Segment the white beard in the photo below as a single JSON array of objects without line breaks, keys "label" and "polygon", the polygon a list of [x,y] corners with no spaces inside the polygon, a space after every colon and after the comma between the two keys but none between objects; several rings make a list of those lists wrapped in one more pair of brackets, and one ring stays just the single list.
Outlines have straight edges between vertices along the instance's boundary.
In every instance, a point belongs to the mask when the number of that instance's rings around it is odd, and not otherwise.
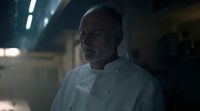
[{"label": "white beard", "polygon": [[82,48],[82,50],[86,60],[91,63],[95,63],[96,62],[105,60],[111,56],[112,56],[112,55],[115,51],[113,47],[109,47],[101,50],[98,50],[94,49],[94,47],[83,45]]}]

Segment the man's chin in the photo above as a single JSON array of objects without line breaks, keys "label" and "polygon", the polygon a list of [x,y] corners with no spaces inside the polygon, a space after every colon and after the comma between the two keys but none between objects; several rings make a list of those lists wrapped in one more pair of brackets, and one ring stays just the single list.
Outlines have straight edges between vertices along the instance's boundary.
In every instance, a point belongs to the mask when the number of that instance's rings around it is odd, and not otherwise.
[{"label": "man's chin", "polygon": [[85,59],[90,63],[94,63],[98,61],[98,59],[97,58],[93,56],[85,55]]},{"label": "man's chin", "polygon": [[90,63],[94,63],[98,61],[98,60],[90,58],[86,58],[86,60]]}]

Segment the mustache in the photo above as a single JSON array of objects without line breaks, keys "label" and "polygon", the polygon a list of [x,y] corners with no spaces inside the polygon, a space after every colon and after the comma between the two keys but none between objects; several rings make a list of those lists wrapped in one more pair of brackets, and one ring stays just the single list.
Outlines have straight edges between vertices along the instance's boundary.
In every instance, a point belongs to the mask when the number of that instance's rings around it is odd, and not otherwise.
[{"label": "mustache", "polygon": [[95,50],[93,46],[91,45],[84,45],[86,44],[82,45],[82,50],[88,52],[95,52]]}]

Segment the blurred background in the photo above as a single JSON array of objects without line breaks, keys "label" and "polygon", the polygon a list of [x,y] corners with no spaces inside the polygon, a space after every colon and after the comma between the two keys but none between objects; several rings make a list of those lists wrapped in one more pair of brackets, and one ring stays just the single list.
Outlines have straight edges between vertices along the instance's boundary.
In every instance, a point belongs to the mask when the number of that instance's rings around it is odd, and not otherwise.
[{"label": "blurred background", "polygon": [[78,28],[81,17],[88,8],[96,4],[103,3],[110,5],[116,8],[122,13],[124,24],[124,39],[119,49],[119,55],[134,63],[138,64],[146,69],[156,77],[162,86],[164,93],[166,107],[166,111],[200,111],[200,69],[200,0],[3,0],[0,4],[0,111],[49,111],[51,105],[54,97],[64,78],[71,69],[86,62],[81,53],[79,39],[79,33]]}]

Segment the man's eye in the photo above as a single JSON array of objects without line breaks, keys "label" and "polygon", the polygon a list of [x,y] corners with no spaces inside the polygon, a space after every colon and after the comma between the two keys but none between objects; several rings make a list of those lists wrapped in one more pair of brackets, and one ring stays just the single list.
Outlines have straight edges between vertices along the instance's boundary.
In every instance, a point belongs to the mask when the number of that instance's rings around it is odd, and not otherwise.
[{"label": "man's eye", "polygon": [[96,36],[102,36],[102,33],[100,32],[93,32],[93,35]]},{"label": "man's eye", "polygon": [[84,36],[85,34],[85,32],[80,32],[80,36]]}]

